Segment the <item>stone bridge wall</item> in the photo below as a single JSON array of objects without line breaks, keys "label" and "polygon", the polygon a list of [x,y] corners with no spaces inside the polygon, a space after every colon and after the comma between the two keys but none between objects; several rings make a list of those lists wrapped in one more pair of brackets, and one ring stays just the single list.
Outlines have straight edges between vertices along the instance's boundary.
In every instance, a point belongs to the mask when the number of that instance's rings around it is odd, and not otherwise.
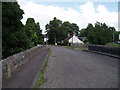
[{"label": "stone bridge wall", "polygon": [[114,47],[110,47],[99,45],[89,45],[88,48],[89,50],[101,52],[115,55],[120,56],[120,48]]},{"label": "stone bridge wall", "polygon": [[40,56],[40,52],[41,53],[47,49],[47,47],[45,46],[37,46],[35,47],[34,47],[25,51],[19,53],[8,57],[8,58],[2,60],[2,74],[3,72],[2,76],[3,74],[3,79],[6,79],[11,77],[11,75],[23,65],[33,58],[37,55],[39,54]]}]

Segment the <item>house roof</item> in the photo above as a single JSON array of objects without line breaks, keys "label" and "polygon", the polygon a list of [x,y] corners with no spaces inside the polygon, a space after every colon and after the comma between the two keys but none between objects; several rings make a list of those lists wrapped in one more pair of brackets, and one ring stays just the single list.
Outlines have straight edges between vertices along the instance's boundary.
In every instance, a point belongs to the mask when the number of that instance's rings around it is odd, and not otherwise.
[{"label": "house roof", "polygon": [[83,41],[78,38],[78,37],[74,35],[73,37],[72,37],[68,40],[70,44],[71,43],[82,43],[83,45]]},{"label": "house roof", "polygon": [[68,37],[64,40],[69,40],[72,36],[66,36]]},{"label": "house roof", "polygon": [[68,40],[70,44],[71,41],[72,43],[72,36],[73,38],[73,42],[76,43],[83,43],[82,39],[74,35],[73,36],[72,35],[68,36],[65,40]]},{"label": "house roof", "polygon": [[86,38],[87,37],[78,37],[80,40],[84,41]]},{"label": "house roof", "polygon": [[[83,41],[87,38],[85,37],[78,37],[76,36],[79,40]],[[70,40],[68,39],[72,38],[72,35],[68,36],[67,36],[65,40]]]}]

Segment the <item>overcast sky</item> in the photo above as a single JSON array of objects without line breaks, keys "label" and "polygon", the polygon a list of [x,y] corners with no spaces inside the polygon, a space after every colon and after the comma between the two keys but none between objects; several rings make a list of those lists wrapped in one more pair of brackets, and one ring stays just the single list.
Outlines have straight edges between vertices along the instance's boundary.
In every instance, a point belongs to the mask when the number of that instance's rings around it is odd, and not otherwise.
[{"label": "overcast sky", "polygon": [[19,0],[18,2],[20,6],[21,9],[23,9],[25,14],[24,13],[22,21],[24,25],[25,24],[27,19],[28,18],[30,17],[35,19],[35,21],[40,23],[40,26],[43,31],[44,34],[45,30],[45,25],[51,20],[55,17],[63,21],[68,21],[72,23],[76,23],[79,27],[80,29],[84,28],[90,23],[94,24],[96,21],[100,22],[105,23],[110,26],[112,26],[116,28],[117,31],[118,29],[118,2],[72,2],[74,1],[70,2],[37,2],[34,0]]}]

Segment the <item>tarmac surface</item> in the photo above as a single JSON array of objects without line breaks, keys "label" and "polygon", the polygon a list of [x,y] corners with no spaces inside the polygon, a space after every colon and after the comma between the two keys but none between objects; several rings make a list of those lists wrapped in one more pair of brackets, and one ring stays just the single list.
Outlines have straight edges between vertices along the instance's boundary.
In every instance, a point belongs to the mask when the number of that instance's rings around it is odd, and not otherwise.
[{"label": "tarmac surface", "polygon": [[116,58],[111,57],[94,53],[82,51],[80,50],[76,50],[68,49],[63,47],[53,46],[49,46],[51,49],[52,54],[51,55],[49,58],[48,62],[48,66],[47,66],[45,74],[45,78],[48,78],[48,82],[45,83],[40,86],[40,88],[118,88],[118,59]]}]

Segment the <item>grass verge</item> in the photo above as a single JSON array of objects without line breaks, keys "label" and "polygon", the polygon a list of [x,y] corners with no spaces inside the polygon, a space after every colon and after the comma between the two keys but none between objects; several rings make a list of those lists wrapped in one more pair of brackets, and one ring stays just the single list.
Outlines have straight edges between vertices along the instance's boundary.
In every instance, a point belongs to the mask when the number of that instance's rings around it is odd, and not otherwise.
[{"label": "grass verge", "polygon": [[51,54],[51,50],[49,48],[48,53],[48,54],[45,60],[45,62],[43,66],[41,71],[40,72],[37,80],[35,84],[34,88],[39,88],[40,85],[48,81],[48,79],[46,78],[44,78],[44,74],[46,70],[46,68],[48,65],[48,59]]},{"label": "grass verge", "polygon": [[63,46],[66,48],[70,49],[74,49],[74,47],[70,46]]}]

